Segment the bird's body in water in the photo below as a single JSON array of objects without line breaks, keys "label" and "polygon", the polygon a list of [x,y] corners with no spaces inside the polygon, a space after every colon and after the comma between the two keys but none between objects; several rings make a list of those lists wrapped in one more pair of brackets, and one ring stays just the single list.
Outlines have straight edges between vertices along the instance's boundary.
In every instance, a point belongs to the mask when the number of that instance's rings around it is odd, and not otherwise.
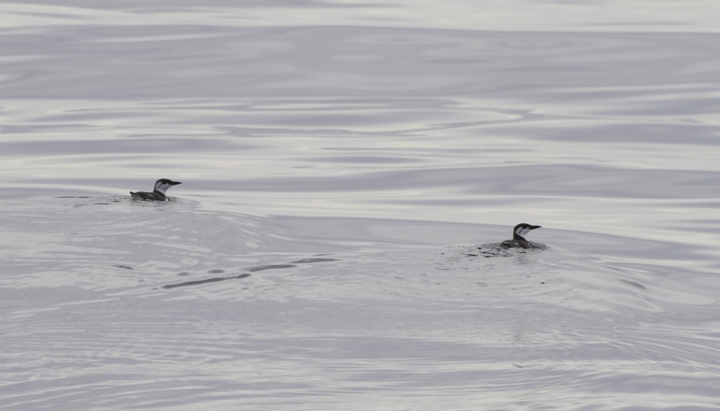
[{"label": "bird's body in water", "polygon": [[541,226],[535,226],[524,223],[522,223],[515,226],[513,232],[513,239],[502,242],[501,245],[502,248],[525,248],[523,249],[540,248],[532,243],[526,240],[524,237],[527,233],[535,229],[541,228]]},{"label": "bird's body in water", "polygon": [[166,190],[175,185],[182,184],[179,182],[174,182],[168,179],[159,179],[155,184],[153,192],[130,192],[132,199],[142,200],[159,201],[167,201]]}]

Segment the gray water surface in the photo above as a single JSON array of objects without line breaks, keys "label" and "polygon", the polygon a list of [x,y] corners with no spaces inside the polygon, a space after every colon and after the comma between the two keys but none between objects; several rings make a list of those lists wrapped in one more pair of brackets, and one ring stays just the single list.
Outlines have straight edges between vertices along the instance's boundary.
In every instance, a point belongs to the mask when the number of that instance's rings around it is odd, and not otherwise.
[{"label": "gray water surface", "polygon": [[[713,2],[549,2],[352,2],[131,2],[104,6],[79,1],[0,3],[0,365],[0,410],[248,409],[279,410],[569,410],[716,409],[720,407],[720,248],[718,244],[720,193],[720,40],[716,25],[719,9]],[[528,236],[548,250],[496,250],[520,221],[543,226]],[[131,202],[128,191],[149,190],[159,177],[180,181],[166,203]]]}]

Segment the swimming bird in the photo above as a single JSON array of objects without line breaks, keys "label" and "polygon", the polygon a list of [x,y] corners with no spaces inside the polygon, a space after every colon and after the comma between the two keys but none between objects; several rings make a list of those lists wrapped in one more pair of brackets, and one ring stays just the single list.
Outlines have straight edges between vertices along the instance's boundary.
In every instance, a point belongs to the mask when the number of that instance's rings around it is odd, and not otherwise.
[{"label": "swimming bird", "polygon": [[130,192],[132,199],[144,200],[161,201],[167,201],[167,198],[165,194],[166,190],[175,185],[181,184],[181,182],[174,182],[168,179],[159,179],[155,184],[153,192]]},{"label": "swimming bird", "polygon": [[501,248],[522,248],[526,249],[533,248],[538,248],[537,246],[530,242],[525,239],[524,236],[531,231],[542,227],[540,226],[535,226],[524,223],[520,223],[514,227],[514,234],[512,240],[507,240],[501,243]]}]

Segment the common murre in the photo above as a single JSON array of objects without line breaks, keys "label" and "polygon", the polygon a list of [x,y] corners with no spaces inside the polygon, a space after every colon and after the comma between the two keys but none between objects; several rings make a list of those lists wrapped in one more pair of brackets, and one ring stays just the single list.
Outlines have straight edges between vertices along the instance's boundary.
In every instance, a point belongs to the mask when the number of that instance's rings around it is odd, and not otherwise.
[{"label": "common murre", "polygon": [[507,240],[501,243],[501,248],[522,248],[526,249],[533,248],[539,248],[539,247],[525,239],[524,236],[531,231],[535,229],[541,228],[541,226],[535,226],[524,223],[522,223],[515,226],[513,231],[514,233],[512,240]]},{"label": "common murre", "polygon": [[144,200],[161,201],[167,201],[167,197],[165,194],[166,190],[172,186],[181,184],[181,182],[174,182],[168,179],[159,179],[155,184],[153,192],[130,192],[132,199]]}]

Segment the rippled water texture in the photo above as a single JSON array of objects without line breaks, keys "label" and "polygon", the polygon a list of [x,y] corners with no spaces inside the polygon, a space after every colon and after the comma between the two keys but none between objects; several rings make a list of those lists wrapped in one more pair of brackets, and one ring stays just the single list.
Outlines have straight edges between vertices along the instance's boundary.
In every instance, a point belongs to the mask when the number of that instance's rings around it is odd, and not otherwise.
[{"label": "rippled water texture", "polygon": [[[0,3],[0,372],[0,410],[232,409],[298,410],[712,410],[720,408],[720,248],[718,244],[720,193],[720,38],[716,27],[720,12],[715,2],[433,2],[205,2],[129,1],[114,5],[69,1]],[[149,190],[159,177],[181,181],[165,204],[129,200],[129,191]],[[520,222],[542,225],[527,237],[545,250],[498,249]]]}]

